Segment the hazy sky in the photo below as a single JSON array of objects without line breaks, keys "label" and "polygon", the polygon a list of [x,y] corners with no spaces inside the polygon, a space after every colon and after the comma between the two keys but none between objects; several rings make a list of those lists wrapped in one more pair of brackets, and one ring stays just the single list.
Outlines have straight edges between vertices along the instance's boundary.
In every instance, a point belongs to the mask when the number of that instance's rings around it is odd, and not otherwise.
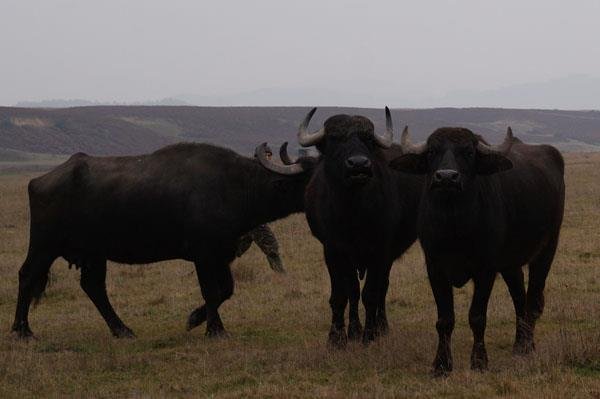
[{"label": "hazy sky", "polygon": [[77,98],[105,101],[139,101],[186,94],[200,96],[226,95],[262,89],[328,90],[385,95],[394,92],[403,104],[389,104],[393,106],[409,106],[418,99],[439,96],[457,90],[484,90],[531,82],[546,81],[578,73],[600,77],[600,1],[517,0],[493,1],[478,0],[362,1],[292,0],[233,1],[63,0],[0,0],[2,20],[0,24],[0,105],[11,105],[19,101],[61,98]]}]

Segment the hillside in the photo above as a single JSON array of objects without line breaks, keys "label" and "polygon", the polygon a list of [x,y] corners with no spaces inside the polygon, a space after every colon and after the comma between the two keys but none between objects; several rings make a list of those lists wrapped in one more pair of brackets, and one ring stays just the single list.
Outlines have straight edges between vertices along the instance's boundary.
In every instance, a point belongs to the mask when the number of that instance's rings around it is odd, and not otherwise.
[{"label": "hillside", "polygon": [[[181,141],[204,141],[230,147],[242,153],[251,153],[257,144],[267,141],[276,145],[287,140],[294,144],[297,126],[309,108],[305,107],[202,107],[180,106],[94,106],[58,109],[41,109],[0,107],[0,161],[5,162],[32,158],[31,154],[68,155],[79,151],[100,155],[119,155],[149,152],[168,144]],[[434,109],[395,109],[393,114],[397,135],[403,125],[408,124],[415,139],[422,140],[438,126],[464,126],[482,134],[492,142],[500,140],[507,126],[511,125],[516,134],[526,142],[555,144],[563,150],[600,150],[600,111],[573,111],[476,108],[438,108]],[[384,126],[383,109],[371,109],[322,107],[318,110],[312,125],[316,128],[327,117],[337,113],[358,113],[371,118],[380,130]]]}]

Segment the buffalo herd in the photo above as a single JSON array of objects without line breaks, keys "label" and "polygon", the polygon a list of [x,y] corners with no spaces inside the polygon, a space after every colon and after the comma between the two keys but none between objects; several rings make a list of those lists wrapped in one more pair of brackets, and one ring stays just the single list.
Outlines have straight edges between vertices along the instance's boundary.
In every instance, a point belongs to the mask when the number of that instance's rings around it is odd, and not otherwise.
[{"label": "buffalo herd", "polygon": [[[329,117],[317,131],[309,132],[309,123],[316,109],[310,111],[298,129],[298,144],[303,147],[316,147],[317,153],[292,160],[287,153],[287,143],[280,148],[281,163],[271,160],[266,143],[258,146],[253,159],[218,146],[191,143],[171,145],[148,155],[117,157],[95,157],[80,153],[46,174],[31,180],[28,187],[31,220],[29,250],[19,273],[19,287],[13,331],[20,339],[33,336],[28,320],[30,304],[43,296],[52,262],[61,257],[81,270],[80,285],[99,311],[114,337],[134,337],[133,331],[119,318],[108,298],[105,285],[107,261],[131,264],[143,264],[172,259],[193,261],[204,304],[189,314],[188,329],[206,322],[206,335],[213,337],[225,334],[218,307],[233,294],[234,283],[230,268],[240,237],[257,226],[304,211],[312,234],[321,242],[331,285],[330,303],[332,319],[327,342],[333,348],[343,348],[349,340],[361,340],[365,345],[388,332],[386,302],[391,266],[418,239],[424,252],[428,277],[437,309],[438,346],[433,365],[434,375],[447,375],[452,369],[451,338],[455,322],[452,289],[473,281],[474,290],[468,319],[473,335],[471,368],[485,370],[488,362],[484,339],[488,301],[498,272],[508,287],[516,312],[515,354],[527,354],[534,350],[534,327],[544,308],[544,286],[557,247],[564,206],[564,162],[559,152],[551,146],[525,144],[508,131],[502,144],[492,146],[480,136],[465,128],[446,127],[435,130],[423,144],[412,144],[406,127],[398,144],[394,143],[391,113],[386,106],[386,131],[376,132],[372,121],[360,115],[337,115]],[[361,300],[365,310],[364,327],[358,314]],[[522,268],[529,264],[527,290]],[[349,310],[347,328],[345,320],[346,306]]]}]

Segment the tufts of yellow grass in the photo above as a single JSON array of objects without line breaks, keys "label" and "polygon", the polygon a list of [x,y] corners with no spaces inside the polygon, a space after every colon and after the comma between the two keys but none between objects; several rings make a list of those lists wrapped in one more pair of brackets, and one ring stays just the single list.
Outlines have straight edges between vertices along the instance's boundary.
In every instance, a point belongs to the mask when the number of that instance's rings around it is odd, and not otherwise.
[{"label": "tufts of yellow grass", "polygon": [[223,305],[221,314],[231,338],[211,341],[203,336],[204,326],[187,334],[184,327],[188,313],[202,301],[192,265],[179,260],[146,266],[109,265],[108,292],[117,311],[138,336],[137,340],[114,340],[95,308],[79,287],[79,274],[60,259],[53,267],[54,280],[41,304],[31,312],[31,326],[39,339],[26,343],[14,340],[9,333],[16,299],[18,270],[25,256],[28,242],[28,210],[25,186],[32,175],[0,175],[0,325],[6,333],[0,336],[0,397],[33,396],[112,396],[327,397],[441,397],[600,397],[600,154],[567,155],[567,205],[560,246],[546,288],[546,310],[537,327],[537,353],[524,359],[511,356],[515,314],[504,283],[498,279],[490,304],[486,335],[491,369],[483,374],[469,370],[471,335],[466,318],[472,287],[455,290],[457,322],[453,340],[455,371],[448,379],[432,379],[429,374],[436,343],[435,311],[419,248],[416,244],[393,268],[388,303],[391,334],[368,347],[353,343],[344,351],[328,351],[325,344],[330,318],[328,303],[329,283],[320,245],[310,234],[303,215],[295,215],[272,225],[279,239],[288,275],[274,274],[256,247],[232,265],[237,284],[235,296]]}]

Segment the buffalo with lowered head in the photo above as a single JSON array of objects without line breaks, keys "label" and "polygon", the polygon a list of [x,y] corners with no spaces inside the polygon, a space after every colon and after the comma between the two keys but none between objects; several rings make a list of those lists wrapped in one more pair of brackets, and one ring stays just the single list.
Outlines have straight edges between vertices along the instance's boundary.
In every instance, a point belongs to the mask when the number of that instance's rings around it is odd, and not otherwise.
[{"label": "buffalo with lowered head", "polygon": [[[332,311],[332,323],[328,340],[330,344],[336,347],[344,346],[348,337],[355,339],[361,338],[366,343],[387,332],[388,326],[385,308],[385,299],[388,288],[391,264],[416,240],[416,210],[422,178],[399,173],[389,168],[388,163],[393,134],[391,115],[386,107],[386,131],[381,135],[375,133],[373,123],[363,116],[336,115],[327,119],[321,129],[314,133],[307,132],[308,125],[317,108],[309,112],[299,129],[298,138],[300,145],[304,147],[316,146],[320,153],[313,175],[306,189],[305,199],[307,220],[314,236],[323,244],[325,259],[330,277],[331,289],[330,303]],[[366,314],[364,332],[358,314],[358,302],[360,298],[360,286],[356,271],[366,276],[362,299]],[[345,329],[345,307],[350,302],[348,333]]]},{"label": "buffalo with lowered head", "polygon": [[[497,273],[501,274],[507,285],[516,310],[516,334],[514,346],[514,353],[528,353],[534,349],[534,327],[544,308],[544,286],[557,246],[564,207],[564,163],[561,155],[555,148],[545,145],[528,145],[513,136],[510,127],[504,142],[498,146],[490,146],[479,136],[464,128],[439,128],[430,136],[425,144],[411,145],[407,132],[402,139],[403,155],[391,162],[392,167],[402,171],[427,176],[420,203],[417,228],[420,241],[425,254],[428,274],[438,312],[437,328],[439,339],[437,351],[433,365],[435,374],[442,375],[453,370],[450,342],[455,321],[453,302],[453,287],[460,287],[470,280],[474,281],[474,291],[469,314],[469,322],[474,338],[470,365],[474,369],[486,369],[488,361],[484,340],[488,302]],[[529,265],[529,281],[526,292],[522,267],[525,263]]]},{"label": "buffalo with lowered head", "polygon": [[[225,331],[218,312],[219,306],[232,295],[234,285],[229,264],[234,259],[240,236],[257,226],[304,210],[303,192],[310,177],[311,163],[302,161],[285,167],[267,159],[265,144],[257,148],[257,161],[216,145],[186,143],[169,146],[147,155],[118,157],[93,157],[78,153],[50,172],[31,181],[28,186],[31,216],[29,249],[26,259],[19,272],[19,288],[15,319],[12,330],[20,337],[32,336],[27,316],[32,299],[40,297],[46,286],[49,269],[56,258],[61,257],[81,268],[81,286],[105,320],[113,335],[120,337],[132,337],[133,333],[116,314],[108,299],[105,284],[107,260],[130,264],[143,264],[172,259],[183,259],[194,262],[199,283],[205,303],[190,315],[188,329],[207,320],[207,336],[221,335]],[[289,176],[270,171],[264,165],[295,172]]]}]

